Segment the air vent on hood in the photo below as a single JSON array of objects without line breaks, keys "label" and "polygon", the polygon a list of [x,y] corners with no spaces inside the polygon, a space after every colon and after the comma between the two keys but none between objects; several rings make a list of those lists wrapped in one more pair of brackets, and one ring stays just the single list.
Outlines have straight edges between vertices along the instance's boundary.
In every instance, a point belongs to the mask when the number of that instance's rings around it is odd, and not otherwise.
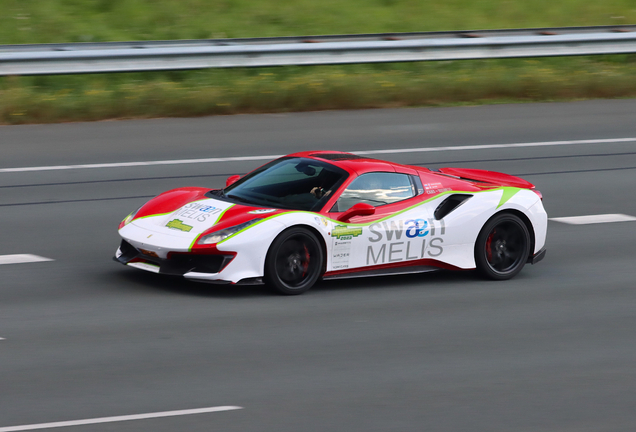
[{"label": "air vent on hood", "polygon": [[445,217],[468,199],[472,197],[472,195],[464,194],[453,194],[446,198],[437,208],[434,213],[435,220],[439,220]]}]

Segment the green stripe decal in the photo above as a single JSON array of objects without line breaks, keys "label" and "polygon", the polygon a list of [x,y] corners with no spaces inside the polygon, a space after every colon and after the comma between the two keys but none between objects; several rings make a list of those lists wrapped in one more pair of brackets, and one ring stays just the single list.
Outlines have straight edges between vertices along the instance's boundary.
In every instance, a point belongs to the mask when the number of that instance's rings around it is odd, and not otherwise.
[{"label": "green stripe decal", "polygon": [[218,217],[214,223],[215,226],[218,222],[219,222],[226,212],[234,206],[235,206],[235,204],[231,204],[231,205],[221,212]]},{"label": "green stripe decal", "polygon": [[497,209],[503,205],[511,199],[514,195],[518,193],[521,189],[512,187],[503,187],[502,189],[503,191],[502,196],[499,203],[497,207]]}]

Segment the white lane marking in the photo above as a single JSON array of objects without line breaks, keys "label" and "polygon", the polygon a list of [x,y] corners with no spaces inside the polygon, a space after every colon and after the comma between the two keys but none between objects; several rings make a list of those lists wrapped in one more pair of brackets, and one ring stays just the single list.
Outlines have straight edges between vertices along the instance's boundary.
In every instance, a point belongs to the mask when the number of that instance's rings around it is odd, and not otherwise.
[{"label": "white lane marking", "polygon": [[0,340],[7,340],[4,338],[0,337]]},{"label": "white lane marking", "polygon": [[4,427],[0,427],[0,432],[10,432],[52,428],[105,423],[156,418],[178,416],[235,410],[241,409],[244,407],[234,406],[218,406],[213,407],[194,409],[170,411],[130,415],[97,418],[69,421],[25,425]]},{"label": "white lane marking", "polygon": [[535,147],[553,146],[576,145],[610,143],[615,143],[636,142],[636,137],[630,138],[606,139],[580,140],[555,141],[543,142],[514,143],[502,144],[493,144],[479,145],[457,146],[436,147],[420,148],[394,149],[379,150],[363,151],[351,152],[358,155],[377,154],[410,153],[425,152],[455,151],[506,148]]},{"label": "white lane marking", "polygon": [[39,171],[62,170],[85,169],[107,168],[130,167],[144,166],[163,165],[194,164],[201,163],[226,162],[237,161],[246,161],[269,160],[283,156],[281,155],[269,155],[267,156],[256,156],[234,157],[216,158],[194,159],[171,160],[155,161],[132,162],[116,163],[94,164],[73,165],[51,166],[12,168],[4,168],[0,169],[0,173],[5,172],[20,172]]},{"label": "white lane marking", "polygon": [[622,214],[602,214],[598,215],[588,215],[584,216],[564,217],[550,218],[550,220],[563,223],[575,225],[595,224],[602,223],[624,222],[627,221],[636,221],[636,217],[628,215]]},{"label": "white lane marking", "polygon": [[0,265],[7,264],[11,264],[28,263],[37,262],[54,261],[53,259],[31,254],[13,254],[9,255],[0,255]]},{"label": "white lane marking", "polygon": [[[432,152],[474,150],[508,148],[553,146],[621,143],[636,142],[636,137],[631,138],[603,139],[558,141],[498,144],[435,147],[373,150],[363,151],[355,151],[350,153],[361,155],[388,154]],[[108,168],[130,167],[164,165],[194,164],[224,162],[270,160],[283,156],[281,155],[268,155],[264,156],[223,157],[215,158],[150,161],[92,164],[48,166],[8,168],[0,168],[0,173],[40,171],[63,170]]]}]

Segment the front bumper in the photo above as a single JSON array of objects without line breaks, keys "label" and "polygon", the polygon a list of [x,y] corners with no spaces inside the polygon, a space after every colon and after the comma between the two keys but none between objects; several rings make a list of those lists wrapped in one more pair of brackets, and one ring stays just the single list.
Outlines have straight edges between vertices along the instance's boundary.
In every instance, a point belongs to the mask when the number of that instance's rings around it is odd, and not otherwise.
[{"label": "front bumper", "polygon": [[[200,255],[185,253],[176,253],[168,254],[168,258],[161,258],[146,254],[142,251],[137,249],[125,240],[122,240],[121,244],[116,254],[113,258],[116,262],[161,274],[177,276],[183,276],[190,273],[216,274],[222,271],[234,258],[236,254],[210,254]],[[222,283],[225,281],[218,281]]]}]

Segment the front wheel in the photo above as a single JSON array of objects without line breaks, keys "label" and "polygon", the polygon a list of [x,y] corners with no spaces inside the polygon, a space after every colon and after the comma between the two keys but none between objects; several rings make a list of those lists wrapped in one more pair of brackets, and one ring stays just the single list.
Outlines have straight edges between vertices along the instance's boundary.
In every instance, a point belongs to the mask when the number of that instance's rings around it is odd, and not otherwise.
[{"label": "front wheel", "polygon": [[265,282],[281,294],[290,295],[295,295],[303,293],[311,288],[319,278],[323,267],[323,253],[321,244],[315,234],[304,228],[290,228],[279,235],[274,241],[269,249],[265,263]]},{"label": "front wheel", "polygon": [[495,280],[507,280],[519,273],[525,264],[530,253],[530,234],[524,222],[516,215],[509,213],[504,213],[495,216],[488,221],[479,233],[475,247],[475,258],[477,269],[481,274],[487,278]]}]

